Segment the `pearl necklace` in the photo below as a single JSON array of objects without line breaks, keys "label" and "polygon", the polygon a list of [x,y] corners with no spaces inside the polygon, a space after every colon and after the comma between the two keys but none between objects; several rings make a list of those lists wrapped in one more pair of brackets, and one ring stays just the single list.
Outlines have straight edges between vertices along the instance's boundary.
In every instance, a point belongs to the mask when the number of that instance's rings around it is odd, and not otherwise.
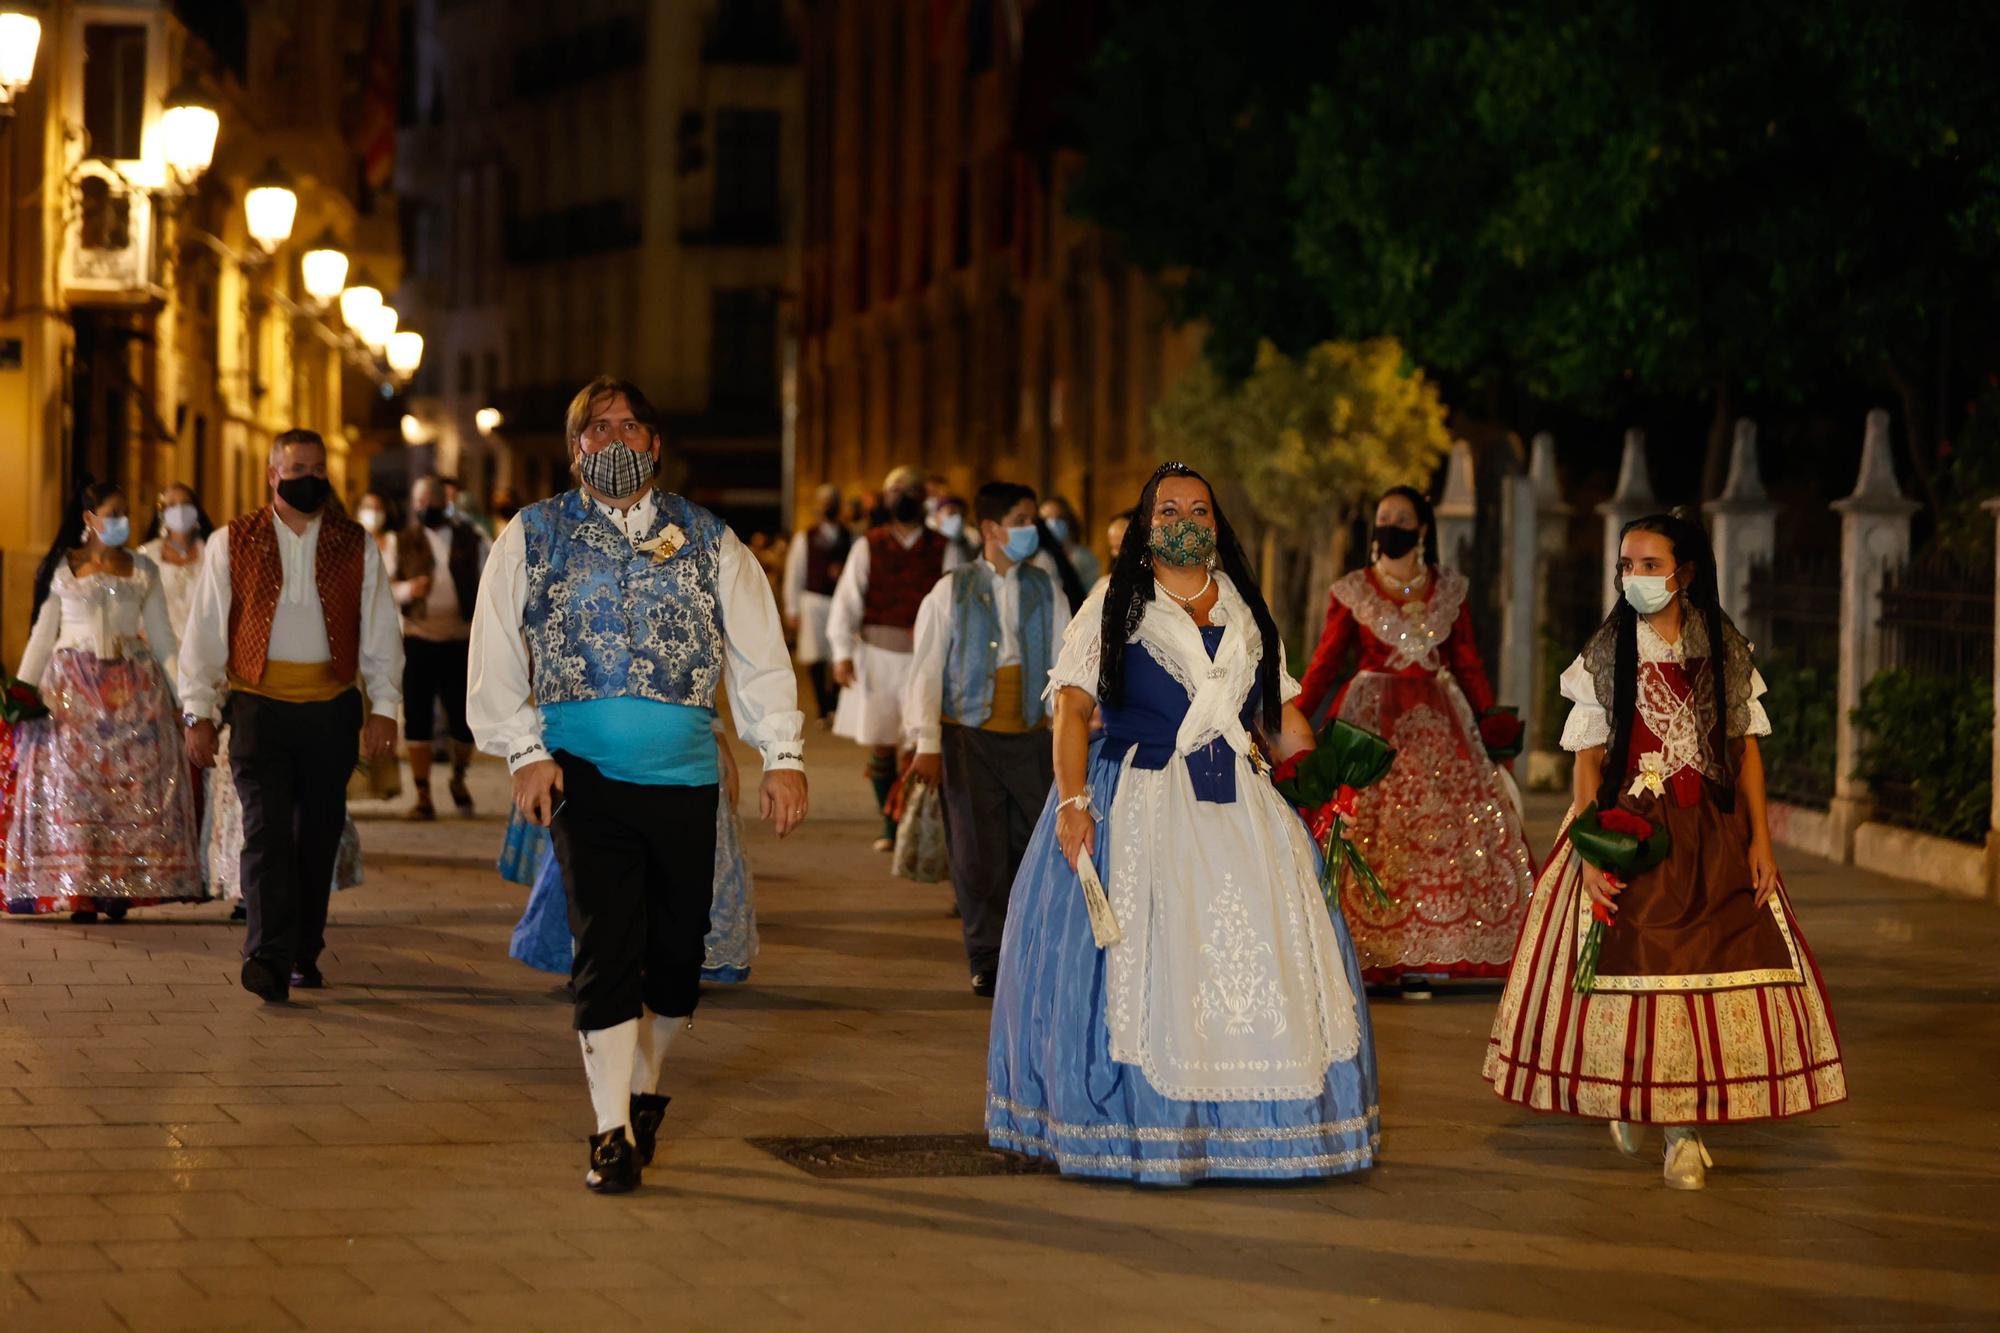
[{"label": "pearl necklace", "polygon": [[1377,564],[1376,570],[1391,587],[1400,587],[1400,595],[1406,599],[1414,595],[1416,591],[1424,587],[1428,580],[1428,567],[1420,564],[1416,574],[1407,582],[1395,579],[1382,572],[1381,566]]},{"label": "pearl necklace", "polygon": [[1183,597],[1175,592],[1155,576],[1156,585],[1192,616],[1194,603],[1199,601],[1214,585],[1213,571],[1209,570],[1203,585],[1196,593],[1189,597]]}]

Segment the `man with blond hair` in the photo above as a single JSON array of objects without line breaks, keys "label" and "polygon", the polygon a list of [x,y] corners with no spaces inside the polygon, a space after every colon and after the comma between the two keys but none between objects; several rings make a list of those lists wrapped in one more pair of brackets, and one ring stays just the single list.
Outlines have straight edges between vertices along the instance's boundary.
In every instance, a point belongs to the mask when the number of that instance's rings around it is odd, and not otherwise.
[{"label": "man with blond hair", "polygon": [[762,752],[761,812],[784,837],[805,817],[807,796],[796,685],[771,587],[755,557],[714,514],[654,485],[662,445],[654,409],[636,385],[600,375],[572,399],[564,425],[578,488],[523,509],[496,542],[479,585],[472,630],[468,722],[481,748],[509,762],[516,808],[536,825],[548,827],[569,897],[574,1012],[595,1118],[585,1184],[596,1193],[621,1193],[636,1187],[654,1154],[668,1099],[659,1092],[665,1055],[696,1009],[712,900],[720,775],[714,724],[718,689],[726,682],[739,734]]}]

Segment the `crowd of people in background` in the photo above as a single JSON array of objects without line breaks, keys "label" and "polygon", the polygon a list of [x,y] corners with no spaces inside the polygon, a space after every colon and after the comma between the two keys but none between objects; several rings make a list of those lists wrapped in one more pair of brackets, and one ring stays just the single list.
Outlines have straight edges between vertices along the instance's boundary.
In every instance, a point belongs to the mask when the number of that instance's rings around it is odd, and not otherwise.
[{"label": "crowd of people in background", "polygon": [[[438,765],[453,812],[476,813],[469,768],[478,749],[507,762],[513,791],[501,873],[533,889],[510,951],[529,965],[566,972],[594,1112],[586,1184],[600,1194],[634,1189],[658,1147],[666,1057],[708,984],[747,981],[758,938],[723,709],[764,762],[756,806],[783,837],[807,815],[801,673],[819,725],[861,748],[876,810],[867,832],[896,869],[928,791],[973,995],[993,1000],[985,1123],[993,1144],[1053,1160],[1064,1172],[1153,1182],[1330,1175],[1374,1163],[1380,1107],[1367,994],[1423,999],[1445,981],[1505,979],[1483,1073],[1503,1099],[1606,1121],[1622,1152],[1661,1125],[1665,1183],[1699,1189],[1711,1160],[1698,1125],[1809,1112],[1846,1096],[1827,996],[1773,861],[1757,739],[1771,730],[1750,648],[1719,608],[1713,554],[1699,525],[1669,514],[1638,519],[1621,534],[1617,607],[1561,679],[1576,782],[1563,833],[1538,874],[1511,768],[1510,728],[1474,641],[1466,575],[1439,562],[1435,514],[1421,489],[1400,485],[1378,497],[1365,564],[1334,582],[1317,645],[1298,680],[1219,494],[1191,467],[1165,463],[1093,543],[1074,504],[999,476],[960,494],[946,477],[901,465],[871,494],[820,487],[796,532],[737,535],[712,512],[657,487],[659,419],[637,385],[602,377],[577,394],[565,421],[576,488],[529,505],[498,493],[489,518],[451,477],[338,503],[319,435],[294,429],[270,445],[267,503],[218,527],[186,484],[159,489],[136,547],[133,498],[114,483],[78,487],[35,579],[33,628],[18,672],[47,714],[0,732],[0,894],[7,912],[94,922],[158,904],[230,899],[245,926],[240,983],[268,1003],[322,985],[330,894],[362,878],[350,796],[398,799],[408,767],[410,821],[439,819]],[[1279,786],[1327,738],[1360,736],[1392,756],[1374,779],[1297,808]],[[1648,865],[1591,859],[1608,829],[1661,851]]]}]

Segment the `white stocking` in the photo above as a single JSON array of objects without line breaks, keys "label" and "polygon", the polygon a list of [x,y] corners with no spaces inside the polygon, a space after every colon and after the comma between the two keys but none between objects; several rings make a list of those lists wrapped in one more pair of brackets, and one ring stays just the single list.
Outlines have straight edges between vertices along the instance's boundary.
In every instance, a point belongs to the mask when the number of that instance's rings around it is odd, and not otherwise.
[{"label": "white stocking", "polygon": [[631,1082],[632,1095],[653,1094],[658,1092],[665,1058],[670,1047],[690,1021],[686,1017],[676,1018],[659,1015],[647,1009],[638,1024],[639,1035]]},{"label": "white stocking", "polygon": [[641,1021],[635,1018],[605,1029],[578,1032],[599,1134],[624,1126],[630,1139],[628,1086],[636,1079],[636,1057]]}]

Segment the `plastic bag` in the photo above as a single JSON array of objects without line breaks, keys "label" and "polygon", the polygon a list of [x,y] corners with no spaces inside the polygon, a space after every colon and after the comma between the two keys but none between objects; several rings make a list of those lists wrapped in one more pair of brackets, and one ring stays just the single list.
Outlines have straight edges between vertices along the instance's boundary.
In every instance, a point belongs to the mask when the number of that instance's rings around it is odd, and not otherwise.
[{"label": "plastic bag", "polygon": [[936,883],[948,878],[949,868],[941,794],[926,783],[909,780],[902,794],[891,872],[898,877],[924,884]]}]

